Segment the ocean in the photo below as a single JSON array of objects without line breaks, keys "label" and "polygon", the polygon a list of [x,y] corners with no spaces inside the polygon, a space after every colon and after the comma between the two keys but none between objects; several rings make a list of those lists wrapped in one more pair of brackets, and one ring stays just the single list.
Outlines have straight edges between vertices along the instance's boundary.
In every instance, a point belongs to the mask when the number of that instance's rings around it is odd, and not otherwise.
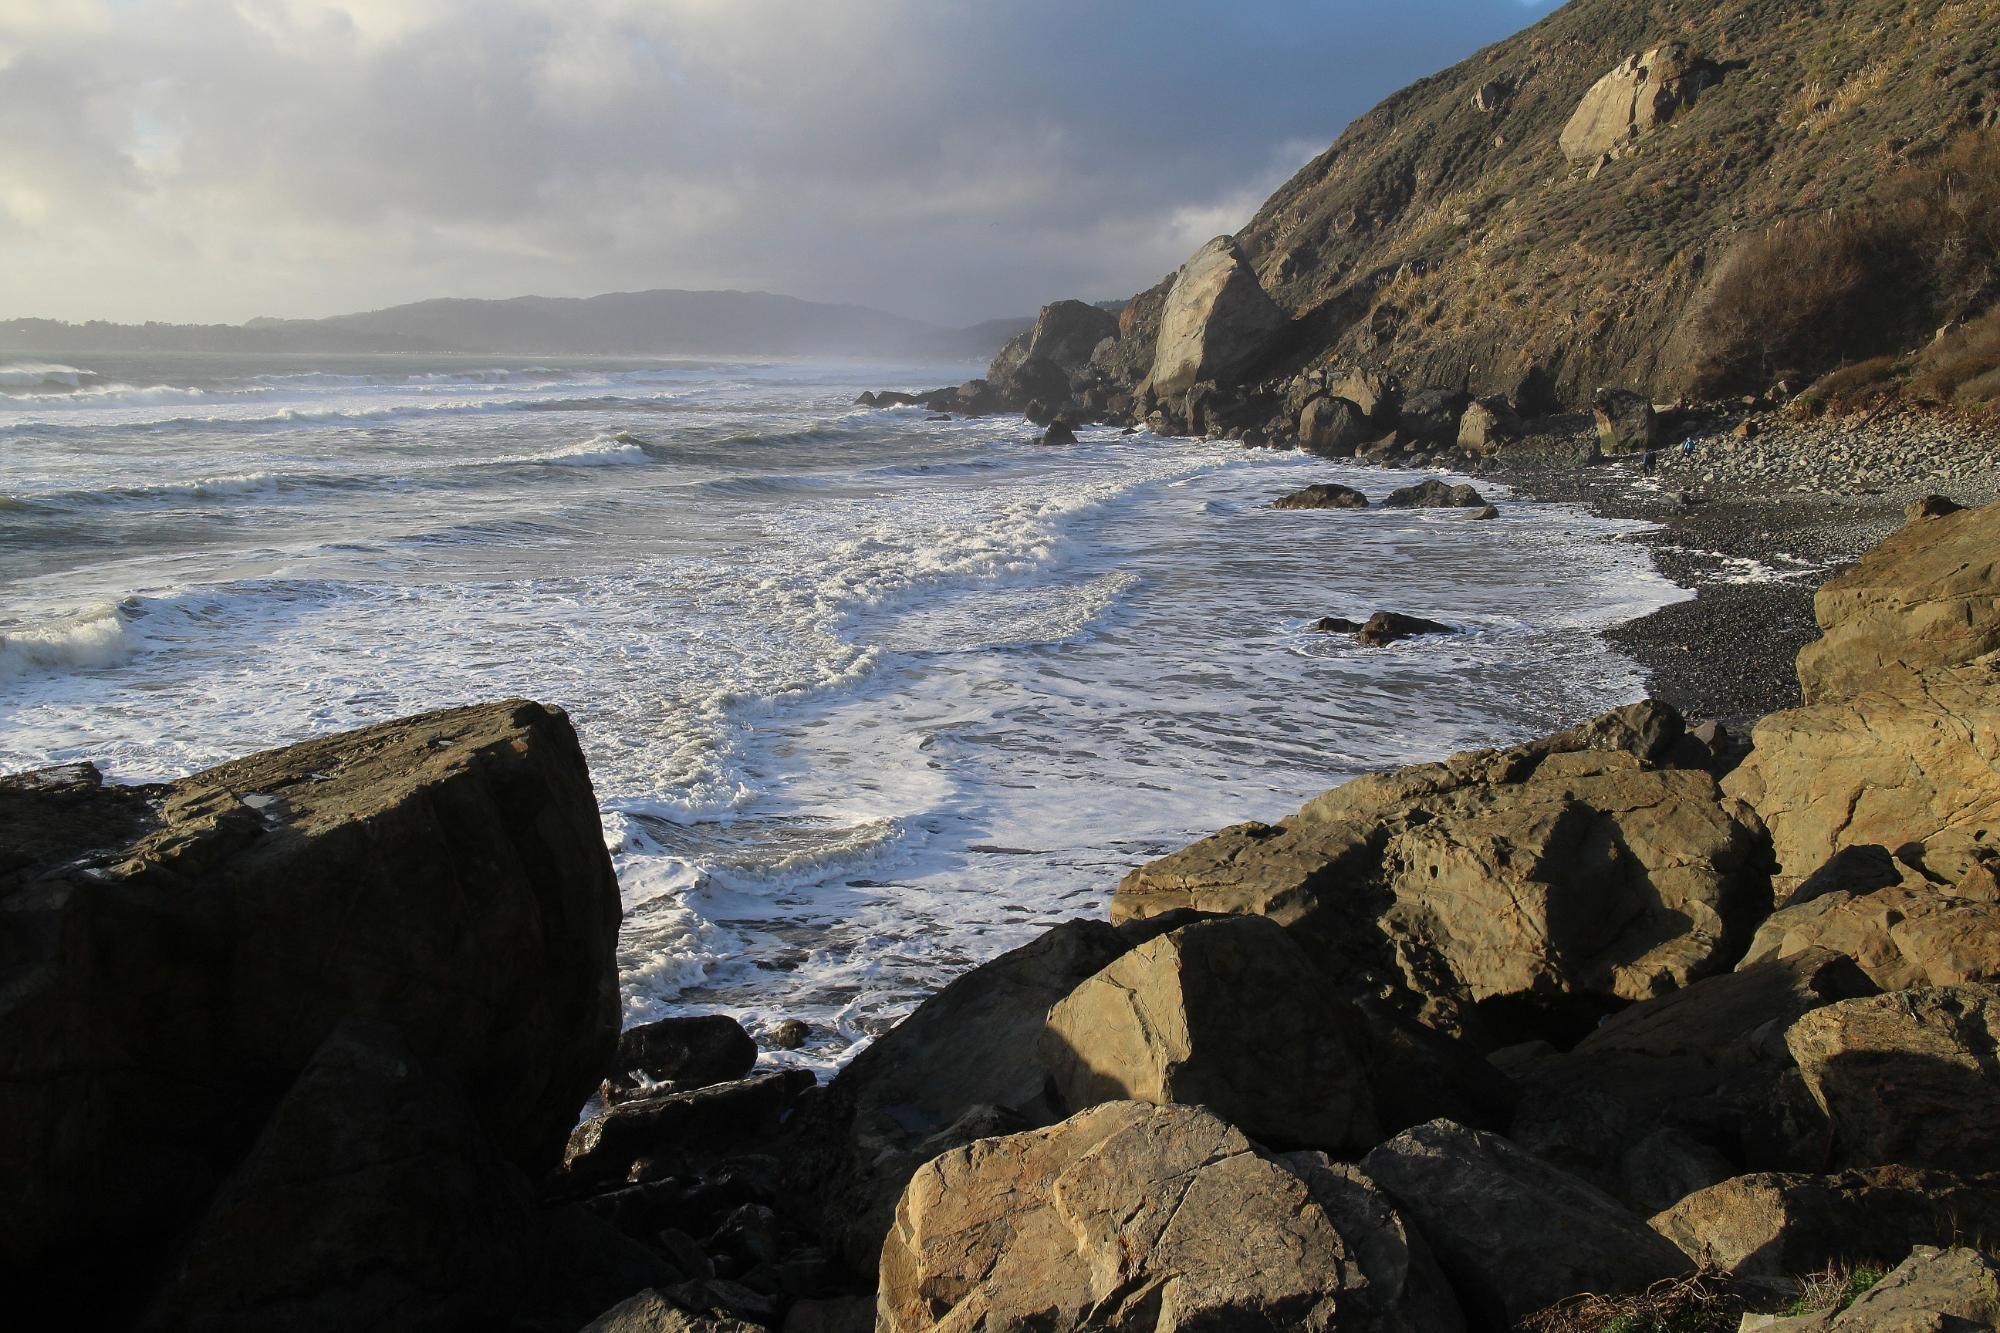
[{"label": "ocean", "polygon": [[[938,387],[978,373],[973,367],[414,357],[97,356],[0,354],[0,771],[93,759],[116,781],[156,781],[254,750],[455,703],[522,695],[567,708],[585,744],[626,908],[620,963],[628,1023],[675,1012],[731,1012],[762,1038],[787,1017],[806,1020],[813,1037],[780,1061],[832,1069],[951,976],[1071,916],[1098,915],[1125,870],[1234,821],[1276,818],[1354,773],[1539,734],[1639,696],[1642,674],[1592,633],[1686,595],[1655,572],[1628,525],[1563,506],[1507,503],[1494,523],[1438,511],[1281,512],[1267,502],[1311,481],[1344,481],[1377,498],[1421,474],[1350,467],[1301,455],[1087,428],[1074,446],[1042,447],[1026,422],[853,407],[861,389]],[[1306,628],[1324,614],[1360,619],[1379,608],[1430,616],[1462,632],[1373,650]]]}]

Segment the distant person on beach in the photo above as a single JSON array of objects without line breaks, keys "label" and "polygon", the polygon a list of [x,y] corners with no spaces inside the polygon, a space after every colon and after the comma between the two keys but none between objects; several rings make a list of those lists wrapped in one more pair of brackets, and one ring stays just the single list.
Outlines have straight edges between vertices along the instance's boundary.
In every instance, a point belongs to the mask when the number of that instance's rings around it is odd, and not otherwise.
[{"label": "distant person on beach", "polygon": [[1681,446],[1681,452],[1684,458],[1692,458],[1696,448],[1696,442],[1693,435],[1685,438]]},{"label": "distant person on beach", "polygon": [[1654,474],[1657,450],[1649,446],[1643,450],[1640,462],[1643,475],[1650,476]]}]

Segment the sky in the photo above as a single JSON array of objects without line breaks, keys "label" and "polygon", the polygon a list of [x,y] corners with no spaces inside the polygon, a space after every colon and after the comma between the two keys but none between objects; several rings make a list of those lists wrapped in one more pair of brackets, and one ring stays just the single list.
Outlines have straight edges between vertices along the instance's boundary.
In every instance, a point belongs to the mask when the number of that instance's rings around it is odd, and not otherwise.
[{"label": "sky", "polygon": [[234,322],[258,315],[317,317],[436,296],[581,295],[658,287],[757,289],[865,305],[950,325],[1023,314],[1056,297],[1118,298],[1155,283],[1209,237],[1241,227],[1267,194],[1385,94],[1543,16],[1551,0],[293,0],[0,0],[0,317]]}]

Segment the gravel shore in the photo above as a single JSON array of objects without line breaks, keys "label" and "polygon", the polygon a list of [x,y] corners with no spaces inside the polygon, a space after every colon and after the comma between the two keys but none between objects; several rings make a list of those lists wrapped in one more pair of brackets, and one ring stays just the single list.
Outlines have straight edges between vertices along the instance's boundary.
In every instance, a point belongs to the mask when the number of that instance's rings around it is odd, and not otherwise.
[{"label": "gravel shore", "polygon": [[[1751,418],[1750,439],[1732,434],[1741,418],[1706,418],[1682,426],[1658,456],[1655,476],[1642,476],[1636,456],[1587,466],[1546,461],[1586,453],[1592,432],[1587,417],[1551,420],[1522,447],[1506,451],[1487,473],[1527,498],[1579,502],[1601,514],[1652,521],[1658,526],[1633,537],[1651,547],[1658,568],[1697,596],[1609,631],[1607,637],[1649,670],[1653,693],[1695,718],[1716,718],[1736,727],[1800,701],[1792,664],[1799,647],[1818,635],[1810,602],[1819,585],[1902,524],[1907,503],[1935,492],[1968,506],[2000,497],[2000,434],[1971,424],[1909,414],[1874,420],[1799,423],[1774,414]],[[1683,456],[1677,442],[1690,434],[1697,441],[1693,455]]]}]

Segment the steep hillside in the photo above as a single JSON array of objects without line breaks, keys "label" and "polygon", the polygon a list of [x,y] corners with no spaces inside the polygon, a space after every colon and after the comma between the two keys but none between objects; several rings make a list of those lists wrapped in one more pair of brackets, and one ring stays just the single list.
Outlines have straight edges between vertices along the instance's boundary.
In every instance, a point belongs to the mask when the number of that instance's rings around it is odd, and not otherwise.
[{"label": "steep hillside", "polygon": [[[1914,351],[1944,325],[1977,317],[2000,293],[2000,5],[1993,0],[1738,0],[1575,0],[1533,27],[1387,99],[1273,195],[1236,240],[1268,292],[1294,321],[1240,381],[1276,380],[1328,361],[1386,366],[1408,382],[1516,395],[1529,407],[1579,403],[1603,383],[1665,395],[1757,391],[1778,378],[1811,378],[1846,361]],[[1595,93],[1632,124],[1612,152],[1565,156],[1565,128],[1598,81],[1643,52],[1683,62],[1688,77]],[[1105,350],[1098,367],[1132,389],[1144,384],[1168,282],[1134,299],[1119,346]]]}]

